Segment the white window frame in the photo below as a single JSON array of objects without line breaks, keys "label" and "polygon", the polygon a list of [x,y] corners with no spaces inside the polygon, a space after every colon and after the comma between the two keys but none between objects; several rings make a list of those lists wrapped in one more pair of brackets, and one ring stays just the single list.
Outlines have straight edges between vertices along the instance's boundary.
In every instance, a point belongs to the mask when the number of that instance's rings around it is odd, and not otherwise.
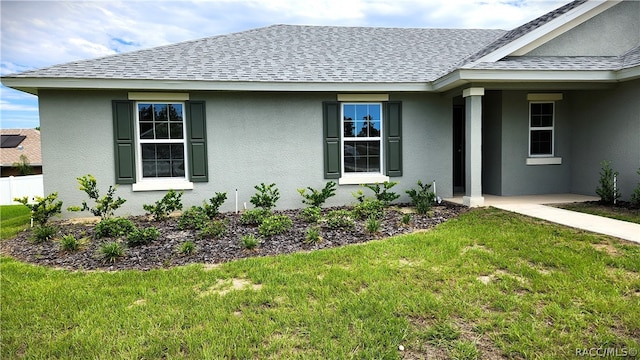
[{"label": "white window frame", "polygon": [[[389,177],[385,175],[384,138],[384,106],[382,102],[374,101],[351,101],[340,103],[340,120],[341,172],[341,177],[338,182],[340,184],[362,184],[389,181]],[[344,137],[344,107],[349,105],[376,105],[380,107],[380,135],[377,137]],[[344,151],[345,141],[380,141],[380,172],[351,172],[347,173],[345,170],[345,156]]]},{"label": "white window frame", "polygon": [[[161,101],[156,99],[148,101],[139,99],[134,103],[135,139],[136,183],[132,184],[132,191],[139,191],[170,190],[188,190],[193,189],[193,183],[189,181],[189,172],[188,151],[186,113],[187,109],[185,101],[175,101],[171,100]],[[182,112],[183,134],[182,139],[140,139],[140,133],[139,104],[164,104],[169,105],[174,104],[178,104],[182,106]],[[143,177],[142,152],[142,144],[183,144],[184,154],[184,162],[185,172],[184,177],[170,177],[148,178]]]},{"label": "white window frame", "polygon": [[[555,153],[555,127],[556,119],[555,115],[556,105],[555,101],[529,101],[529,112],[528,121],[529,125],[528,140],[528,153],[530,158],[553,158]],[[531,154],[531,137],[532,131],[543,131],[546,130],[551,130],[551,154]],[[532,104],[552,104],[553,108],[552,115],[552,125],[544,127],[532,127]]]}]

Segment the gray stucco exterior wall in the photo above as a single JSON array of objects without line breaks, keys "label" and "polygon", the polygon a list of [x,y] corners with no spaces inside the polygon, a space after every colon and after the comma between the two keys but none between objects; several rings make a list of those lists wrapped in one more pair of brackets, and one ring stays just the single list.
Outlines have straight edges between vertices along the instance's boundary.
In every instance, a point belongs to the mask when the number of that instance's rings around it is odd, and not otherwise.
[{"label": "gray stucco exterior wall", "polygon": [[616,5],[588,21],[581,24],[567,33],[563,34],[528,53],[527,55],[538,56],[619,56],[640,44],[640,1],[631,1],[627,0]]},{"label": "gray stucco exterior wall", "polygon": [[[322,148],[322,101],[336,101],[336,93],[270,93],[192,92],[189,99],[206,101],[207,118],[209,177],[208,183],[194,183],[194,190],[186,190],[182,200],[185,206],[199,205],[217,192],[227,192],[228,199],[221,210],[230,211],[235,209],[234,192],[238,189],[240,210],[245,202],[250,209],[249,199],[255,192],[253,186],[262,182],[275,184],[281,192],[278,208],[295,208],[303,205],[296,189],[310,186],[316,188],[324,187]],[[102,193],[115,181],[111,100],[127,100],[127,91],[56,91],[42,90],[39,94],[41,121],[45,193],[58,192],[64,206],[79,205],[87,196],[78,189],[76,178],[89,173],[95,176]],[[452,197],[452,167],[451,100],[436,94],[390,94],[390,99],[403,101],[403,176],[390,179],[400,183],[393,189],[403,197],[398,201],[410,201],[403,190],[413,187],[418,179],[437,182],[438,196]],[[118,215],[143,214],[142,205],[153,203],[162,197],[166,191],[133,192],[130,185],[120,185],[116,194],[127,199]],[[326,206],[350,204],[355,201],[350,193],[359,189],[359,185],[342,185]],[[73,212],[64,216],[74,216]]]},{"label": "gray stucco exterior wall", "polygon": [[614,169],[619,172],[618,182],[619,188],[625,200],[629,200],[631,194],[640,181],[640,177],[636,172],[640,167],[640,79],[620,84],[611,90],[586,90],[569,92],[572,118],[571,151],[572,155],[571,168],[571,191],[582,194],[595,195],[595,190],[598,184],[601,161],[606,160],[611,162]]}]

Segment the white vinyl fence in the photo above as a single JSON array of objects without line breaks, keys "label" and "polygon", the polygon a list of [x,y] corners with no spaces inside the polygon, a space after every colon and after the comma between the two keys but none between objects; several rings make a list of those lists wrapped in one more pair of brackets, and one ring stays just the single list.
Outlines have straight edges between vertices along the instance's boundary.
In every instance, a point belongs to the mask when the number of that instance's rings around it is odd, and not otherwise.
[{"label": "white vinyl fence", "polygon": [[0,205],[19,204],[13,201],[14,198],[21,198],[25,196],[29,197],[31,199],[35,196],[44,196],[43,179],[43,175],[29,175],[31,176],[6,177],[0,178]]}]

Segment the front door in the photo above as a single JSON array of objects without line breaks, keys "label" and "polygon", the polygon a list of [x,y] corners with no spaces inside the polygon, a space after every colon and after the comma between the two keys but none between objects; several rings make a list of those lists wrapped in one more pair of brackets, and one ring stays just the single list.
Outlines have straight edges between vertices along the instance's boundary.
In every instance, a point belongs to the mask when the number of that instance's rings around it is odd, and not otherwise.
[{"label": "front door", "polygon": [[454,194],[464,194],[466,189],[465,188],[465,109],[464,105],[453,105],[453,180]]}]

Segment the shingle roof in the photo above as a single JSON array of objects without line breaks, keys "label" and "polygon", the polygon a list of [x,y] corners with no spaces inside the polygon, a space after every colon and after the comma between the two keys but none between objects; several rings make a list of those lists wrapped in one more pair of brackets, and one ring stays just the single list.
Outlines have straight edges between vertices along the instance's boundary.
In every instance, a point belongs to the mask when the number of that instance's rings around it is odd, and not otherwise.
[{"label": "shingle roof", "polygon": [[387,82],[404,83],[432,81],[452,70],[459,60],[477,52],[504,34],[505,30],[388,28],[314,26],[275,25],[268,27],[143,50],[96,59],[75,62],[7,76],[21,78],[143,79],[170,80],[247,81],[365,83]]},{"label": "shingle roof", "polygon": [[13,166],[13,164],[20,161],[20,155],[25,155],[31,165],[42,165],[41,148],[41,142],[40,131],[35,129],[0,129],[0,134],[5,135],[21,135],[26,137],[16,148],[4,148],[0,150],[0,166]]}]

